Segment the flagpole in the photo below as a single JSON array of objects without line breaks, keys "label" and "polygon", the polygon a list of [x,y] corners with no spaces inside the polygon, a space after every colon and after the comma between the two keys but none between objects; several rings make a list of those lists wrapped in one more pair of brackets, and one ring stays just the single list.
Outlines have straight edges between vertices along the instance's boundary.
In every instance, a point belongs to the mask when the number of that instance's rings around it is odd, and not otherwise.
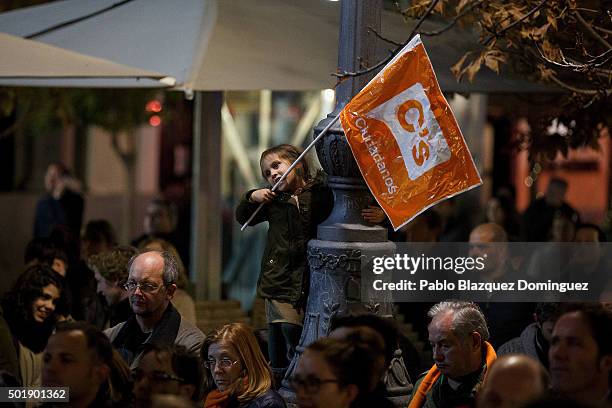
[{"label": "flagpole", "polygon": [[[285,179],[288,175],[294,168],[320,139],[328,132],[332,125],[336,123],[340,117],[339,113],[313,140],[304,150],[275,184],[271,190],[273,193],[278,187]],[[262,202],[249,218],[242,226],[240,230],[243,231],[248,226],[255,216],[261,209],[264,206],[265,202]]]}]

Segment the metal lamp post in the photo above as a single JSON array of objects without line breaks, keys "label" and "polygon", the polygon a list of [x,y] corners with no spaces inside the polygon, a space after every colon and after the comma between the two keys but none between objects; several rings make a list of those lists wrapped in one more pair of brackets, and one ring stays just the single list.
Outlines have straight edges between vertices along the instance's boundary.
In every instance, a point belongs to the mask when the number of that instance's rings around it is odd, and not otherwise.
[{"label": "metal lamp post", "polygon": [[[361,292],[361,264],[366,261],[367,253],[392,253],[396,246],[387,240],[387,228],[371,225],[362,218],[361,210],[375,203],[362,177],[348,145],[342,128],[337,121],[316,145],[319,161],[328,175],[328,183],[334,193],[334,206],[330,217],[318,227],[317,239],[311,240],[308,245],[308,257],[310,268],[310,289],[301,339],[285,376],[280,392],[290,405],[295,404],[295,395],[289,387],[287,380],[293,373],[297,362],[307,345],[315,340],[328,335],[330,318],[337,314],[353,312],[368,312],[392,318],[392,302],[376,302],[365,299]],[[339,71],[357,72],[361,67],[375,63],[377,38],[369,28],[379,29],[382,0],[342,0],[339,48]],[[385,379],[388,397],[392,399],[396,406],[405,406],[412,387],[399,349],[389,368]],[[341,82],[336,89],[336,108],[314,128],[314,137],[334,119],[353,96],[374,76],[375,72],[369,75],[350,77]]]}]

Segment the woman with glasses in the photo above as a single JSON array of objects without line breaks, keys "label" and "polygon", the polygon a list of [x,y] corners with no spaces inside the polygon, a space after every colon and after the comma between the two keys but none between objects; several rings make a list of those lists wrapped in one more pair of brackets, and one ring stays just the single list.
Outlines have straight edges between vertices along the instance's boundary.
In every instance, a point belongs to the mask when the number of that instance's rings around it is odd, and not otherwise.
[{"label": "woman with glasses", "polygon": [[364,343],[346,340],[340,340],[329,338],[322,338],[310,344],[305,350],[298,363],[294,374],[290,380],[291,387],[296,393],[299,408],[349,408],[373,406],[365,402],[370,387],[371,375],[376,369],[378,354],[370,347]]},{"label": "woman with glasses", "polygon": [[281,396],[272,389],[272,375],[271,370],[262,353],[252,329],[243,323],[230,323],[208,335],[202,347],[202,355],[209,379],[209,390],[204,403],[204,408],[285,408],[285,403]]}]

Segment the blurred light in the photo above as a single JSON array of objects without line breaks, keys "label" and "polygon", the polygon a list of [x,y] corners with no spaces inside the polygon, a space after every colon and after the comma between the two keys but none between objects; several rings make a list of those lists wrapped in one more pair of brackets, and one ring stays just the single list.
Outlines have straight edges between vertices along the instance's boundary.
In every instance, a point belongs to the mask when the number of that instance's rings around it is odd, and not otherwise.
[{"label": "blurred light", "polygon": [[326,89],[322,91],[322,96],[325,102],[333,103],[335,98],[335,91],[332,89]]},{"label": "blurred light", "polygon": [[561,136],[567,136],[568,134],[569,128],[557,119],[559,118],[554,118],[551,123],[551,124],[547,129],[547,134],[549,135],[558,134]]},{"label": "blurred light", "polygon": [[172,87],[176,85],[176,79],[170,76],[168,76],[160,79],[159,82],[160,82],[165,85]]},{"label": "blurred light", "polygon": [[160,116],[156,115],[154,115],[149,118],[149,124],[154,127],[156,127],[160,125],[161,124],[161,120]]},{"label": "blurred light", "polygon": [[531,128],[527,119],[523,117],[517,120],[515,126],[517,131],[521,134],[529,134],[531,130]]},{"label": "blurred light", "polygon": [[146,105],[145,110],[148,112],[153,112],[157,113],[161,112],[162,108],[162,105],[160,101],[156,100],[150,100]]},{"label": "blurred light", "polygon": [[527,176],[529,177],[526,177],[524,182],[527,187],[531,187],[533,185],[533,181],[534,181],[532,177],[531,176]]},{"label": "blurred light", "polygon": [[535,163],[533,167],[533,172],[537,174],[538,174],[542,171],[542,167],[541,167],[540,163]]}]

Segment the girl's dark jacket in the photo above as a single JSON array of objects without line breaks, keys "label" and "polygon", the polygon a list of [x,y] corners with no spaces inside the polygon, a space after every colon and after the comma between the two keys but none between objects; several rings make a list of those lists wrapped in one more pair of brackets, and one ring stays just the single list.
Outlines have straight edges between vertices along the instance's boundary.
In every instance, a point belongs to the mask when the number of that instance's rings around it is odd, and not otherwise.
[{"label": "girl's dark jacket", "polygon": [[[289,193],[277,192],[274,200],[264,205],[249,225],[254,225],[268,220],[269,226],[266,246],[261,263],[261,271],[258,282],[258,294],[262,297],[289,303],[297,306],[303,303],[307,295],[308,277],[308,267],[306,255],[306,246],[308,241],[316,236],[317,226],[328,217],[333,206],[333,194],[323,181],[323,177],[319,174],[314,180],[306,185],[297,195],[299,207],[289,201],[291,197]],[[236,209],[236,220],[243,225],[260,204],[248,201],[254,190],[247,192]]]}]

